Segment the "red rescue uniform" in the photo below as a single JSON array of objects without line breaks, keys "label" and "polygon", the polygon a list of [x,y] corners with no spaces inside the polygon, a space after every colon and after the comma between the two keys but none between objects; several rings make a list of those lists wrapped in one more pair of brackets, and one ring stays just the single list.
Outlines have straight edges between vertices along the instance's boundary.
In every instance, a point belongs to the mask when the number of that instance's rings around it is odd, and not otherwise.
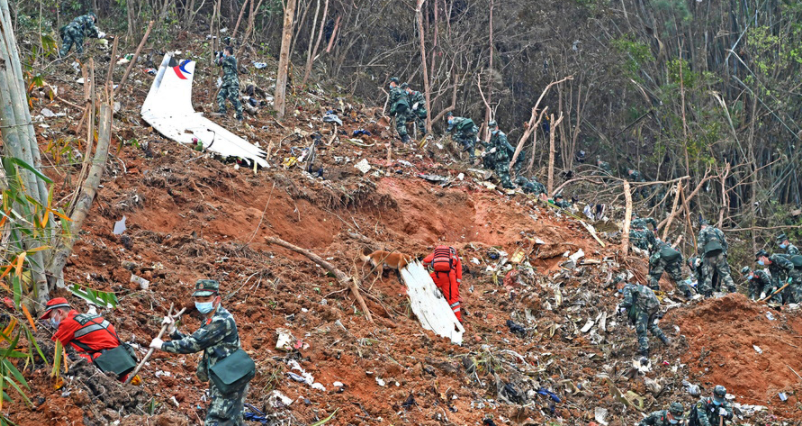
[{"label": "red rescue uniform", "polygon": [[[461,299],[459,293],[459,289],[462,279],[462,267],[460,259],[456,253],[455,249],[449,247],[451,255],[451,271],[445,272],[432,271],[430,274],[436,286],[440,289],[447,300],[452,310],[459,321],[462,322],[460,305]],[[435,252],[423,259],[423,264],[431,264],[435,257]]]},{"label": "red rescue uniform", "polygon": [[[101,351],[107,349],[112,349],[120,345],[119,341],[116,336],[116,331],[113,325],[100,316],[84,314],[80,314],[75,310],[70,310],[66,318],[60,322],[57,330],[52,339],[54,341],[59,340],[65,348],[70,344],[79,356],[91,361],[101,355]],[[90,355],[85,349],[75,344],[76,341],[90,348],[94,353]]]}]

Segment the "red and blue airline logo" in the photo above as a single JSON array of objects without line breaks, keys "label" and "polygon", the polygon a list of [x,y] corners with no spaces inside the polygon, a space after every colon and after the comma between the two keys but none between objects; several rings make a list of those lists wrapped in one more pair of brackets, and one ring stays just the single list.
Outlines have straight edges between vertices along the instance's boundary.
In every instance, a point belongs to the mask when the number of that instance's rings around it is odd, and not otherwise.
[{"label": "red and blue airline logo", "polygon": [[186,65],[190,63],[192,61],[188,60],[184,60],[179,66],[173,67],[173,69],[179,79],[186,80],[187,78],[186,74],[187,75],[191,75],[192,74],[185,69]]}]

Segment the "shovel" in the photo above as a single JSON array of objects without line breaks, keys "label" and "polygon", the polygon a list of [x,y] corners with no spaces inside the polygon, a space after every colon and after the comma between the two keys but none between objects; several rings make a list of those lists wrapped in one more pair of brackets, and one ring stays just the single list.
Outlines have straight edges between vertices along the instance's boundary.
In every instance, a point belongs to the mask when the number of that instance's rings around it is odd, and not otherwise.
[{"label": "shovel", "polygon": [[[149,359],[155,350],[154,348],[150,348],[142,360],[133,371],[129,374],[127,380],[126,378],[125,384],[129,384]],[[179,317],[185,312],[186,308],[182,309],[177,313],[173,315],[172,312],[173,306],[172,303],[168,311],[168,315],[174,318]],[[161,339],[163,335],[166,331],[168,326],[167,324],[163,324],[159,333],[156,338]]]}]

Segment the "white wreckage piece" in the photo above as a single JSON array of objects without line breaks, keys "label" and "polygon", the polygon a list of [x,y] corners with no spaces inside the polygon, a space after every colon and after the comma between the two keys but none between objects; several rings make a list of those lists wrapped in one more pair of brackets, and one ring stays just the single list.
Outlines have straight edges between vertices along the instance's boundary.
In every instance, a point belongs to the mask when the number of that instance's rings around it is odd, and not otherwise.
[{"label": "white wreckage piece", "polygon": [[179,62],[173,58],[173,53],[167,53],[164,57],[147,97],[142,106],[141,113],[143,119],[162,135],[179,143],[192,144],[195,137],[201,142],[204,148],[225,157],[231,157],[249,160],[263,167],[269,167],[266,159],[266,152],[206,118],[200,113],[196,112],[192,106],[191,94],[196,62],[186,59]]},{"label": "white wreckage piece", "polygon": [[462,345],[464,328],[453,312],[448,302],[437,287],[426,269],[421,263],[416,261],[401,270],[401,277],[407,287],[407,292],[411,302],[411,309],[425,329],[430,330],[439,336],[449,338],[453,344]]}]

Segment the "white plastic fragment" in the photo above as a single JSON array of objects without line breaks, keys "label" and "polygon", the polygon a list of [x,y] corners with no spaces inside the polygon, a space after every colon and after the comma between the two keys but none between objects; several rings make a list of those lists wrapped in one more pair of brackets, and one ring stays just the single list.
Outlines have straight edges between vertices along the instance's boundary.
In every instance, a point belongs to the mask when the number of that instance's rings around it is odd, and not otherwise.
[{"label": "white plastic fragment", "polygon": [[569,259],[575,263],[581,258],[584,257],[584,253],[582,249],[579,249],[576,253],[570,256],[569,255]]},{"label": "white plastic fragment", "polygon": [[268,398],[268,405],[275,409],[280,409],[288,407],[292,404],[293,400],[281,392],[277,390],[273,390],[270,394]]},{"label": "white plastic fragment", "polygon": [[592,319],[588,319],[586,323],[581,330],[582,333],[586,333],[589,331],[590,331],[594,324],[594,322]]},{"label": "white plastic fragment", "polygon": [[126,216],[122,216],[124,217],[119,221],[115,222],[113,229],[113,234],[115,235],[119,235],[123,233],[127,228],[126,227]]},{"label": "white plastic fragment", "polygon": [[276,345],[276,349],[284,351],[292,351],[292,343],[294,339],[293,335],[291,334],[290,330],[283,328],[278,328],[276,331],[278,337]]},{"label": "white plastic fragment", "polygon": [[367,159],[362,159],[362,160],[355,164],[354,167],[356,168],[364,174],[370,171],[371,167],[368,163]]},{"label": "white plastic fragment", "polygon": [[131,282],[138,284],[139,284],[141,290],[148,290],[150,281],[134,274],[132,274],[130,279],[130,283]]},{"label": "white plastic fragment", "polygon": [[604,426],[608,425],[608,421],[606,419],[608,414],[608,410],[604,408],[598,407],[597,406],[594,410],[594,417],[595,421]]},{"label": "white plastic fragment", "polygon": [[758,346],[757,345],[753,345],[753,349],[759,354],[761,354],[763,353],[762,349]]},{"label": "white plastic fragment", "polygon": [[378,377],[375,378],[375,379],[378,385],[382,387],[386,386],[386,382],[382,379]]}]

